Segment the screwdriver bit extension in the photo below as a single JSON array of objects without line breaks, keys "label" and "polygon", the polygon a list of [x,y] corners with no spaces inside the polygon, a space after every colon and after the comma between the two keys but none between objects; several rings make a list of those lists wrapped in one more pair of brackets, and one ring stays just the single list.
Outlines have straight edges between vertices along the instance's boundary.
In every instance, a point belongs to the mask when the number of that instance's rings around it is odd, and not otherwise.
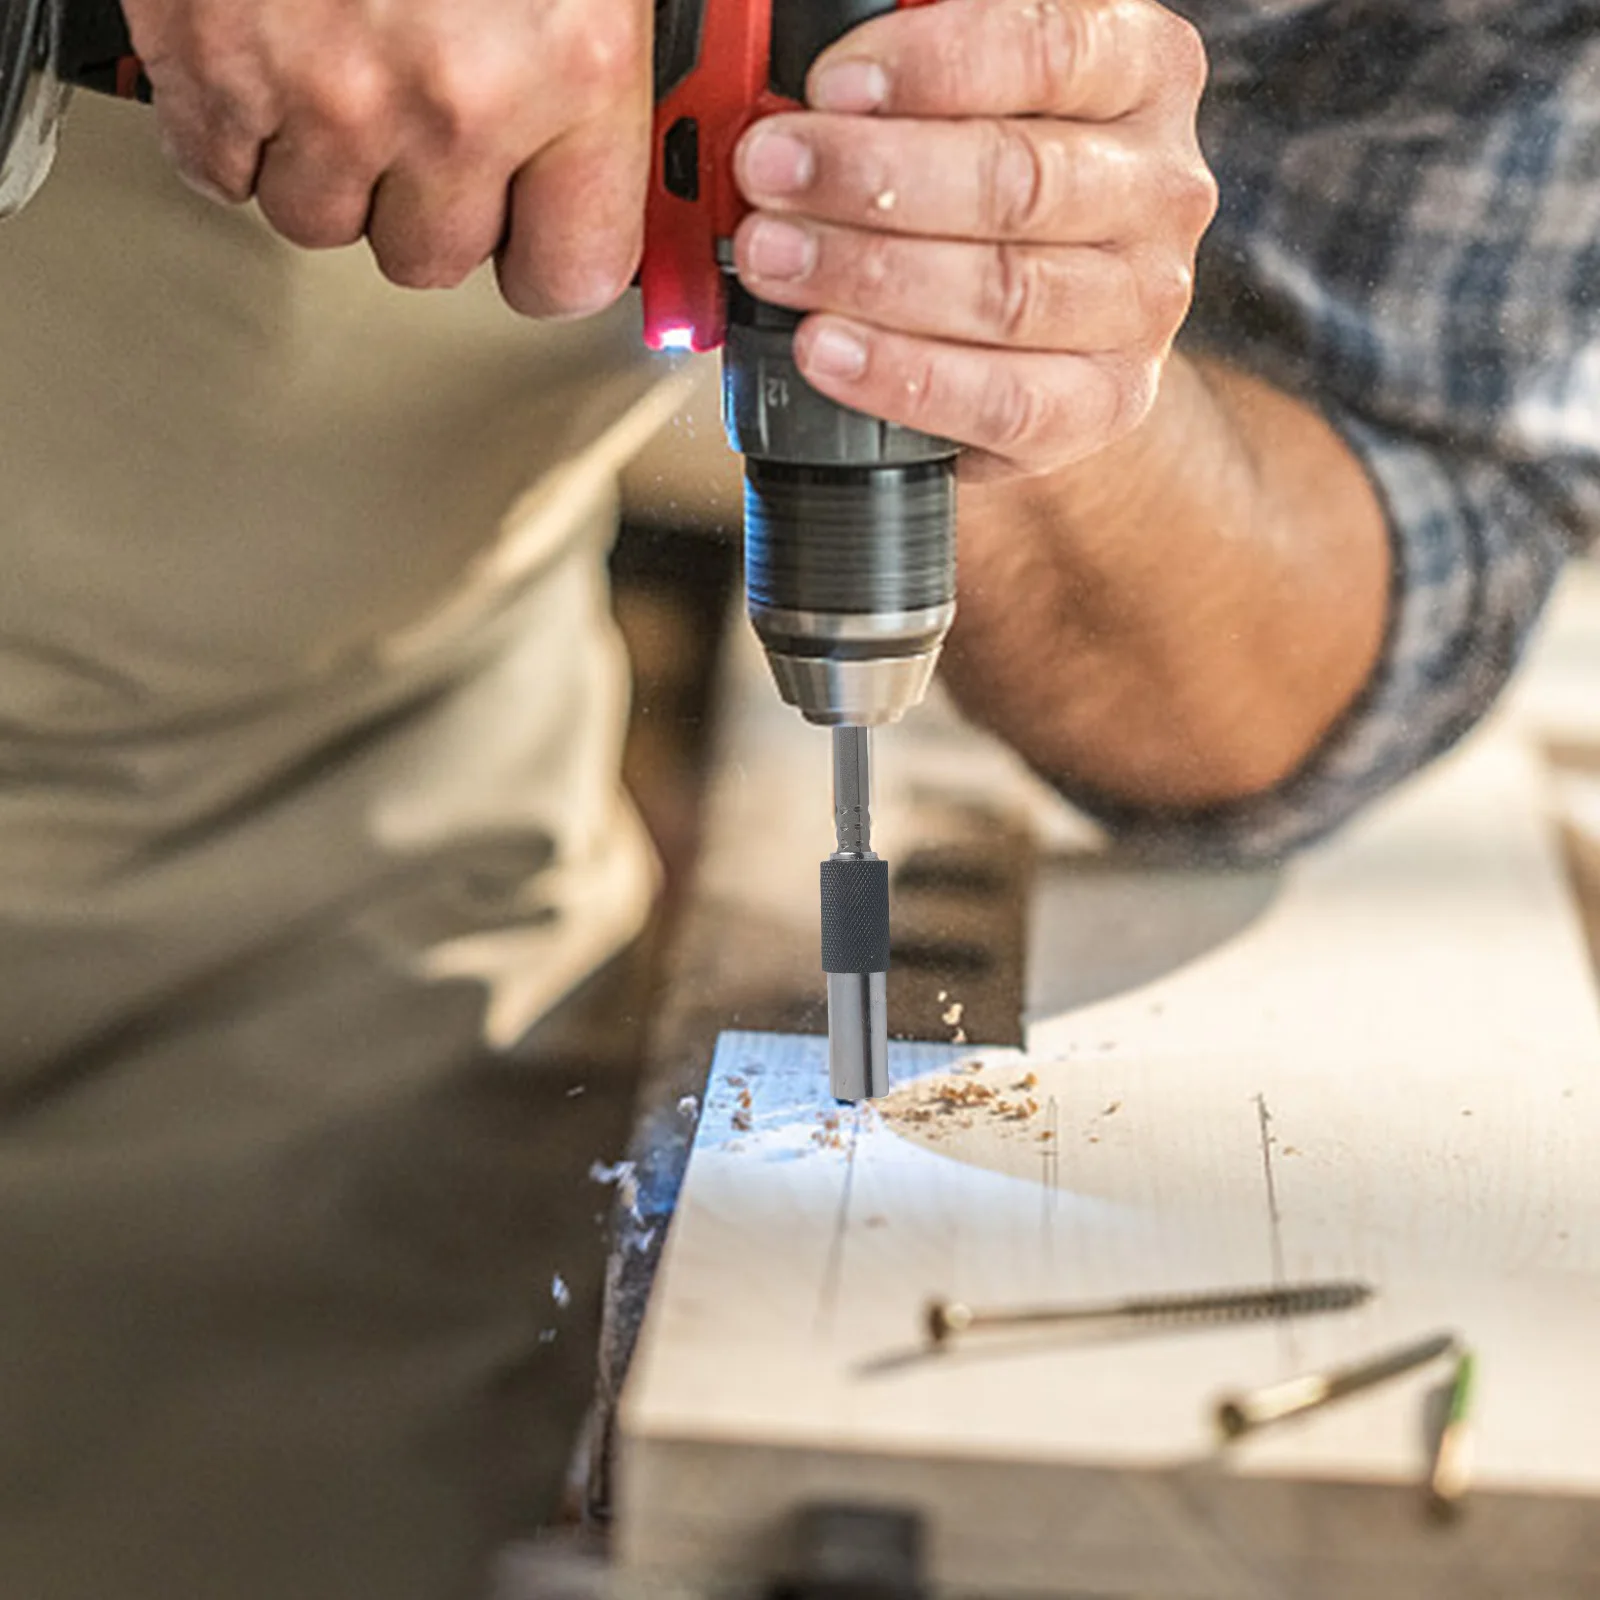
[{"label": "screwdriver bit extension", "polygon": [[822,967],[827,976],[831,1092],[837,1100],[853,1103],[879,1096],[888,1091],[887,977],[890,937],[887,863],[871,850],[871,731],[865,727],[846,726],[833,730],[833,779],[837,851],[821,864],[821,903]]}]

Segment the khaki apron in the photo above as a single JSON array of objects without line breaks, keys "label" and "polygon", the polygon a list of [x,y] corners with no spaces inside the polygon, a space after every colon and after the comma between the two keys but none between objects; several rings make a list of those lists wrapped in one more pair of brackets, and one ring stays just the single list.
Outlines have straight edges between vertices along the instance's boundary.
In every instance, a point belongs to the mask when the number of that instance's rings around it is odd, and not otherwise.
[{"label": "khaki apron", "polygon": [[673,407],[673,382],[642,355],[630,309],[559,328],[518,322],[483,279],[452,295],[411,295],[384,285],[362,250],[303,256],[278,242],[252,212],[215,209],[178,186],[159,157],[148,112],[78,101],[56,176],[30,210],[0,232],[0,1592],[9,1600],[401,1600],[479,1594],[493,1543],[548,1508],[588,1368],[600,1190],[588,1167],[612,1153],[630,1085],[524,1041],[529,1025],[637,932],[649,904],[651,859],[616,779],[627,684],[603,582],[618,468]]}]

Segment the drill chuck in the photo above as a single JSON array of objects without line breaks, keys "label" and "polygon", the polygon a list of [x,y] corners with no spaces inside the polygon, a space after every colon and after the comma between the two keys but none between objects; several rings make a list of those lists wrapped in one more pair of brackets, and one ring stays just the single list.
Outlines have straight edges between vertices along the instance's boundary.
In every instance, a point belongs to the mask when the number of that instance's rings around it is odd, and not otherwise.
[{"label": "drill chuck", "polygon": [[954,613],[956,449],[952,444],[842,407],[813,390],[800,373],[792,351],[797,314],[756,301],[732,282],[724,365],[725,415],[730,440],[746,462],[746,583],[749,612],[783,698],[816,724],[870,726],[896,721],[925,694]]},{"label": "drill chuck", "polygon": [[783,698],[818,725],[876,725],[895,721],[925,694],[954,611],[950,595],[951,471],[942,463],[876,468],[799,466],[751,458],[746,465],[746,565],[748,610]]}]

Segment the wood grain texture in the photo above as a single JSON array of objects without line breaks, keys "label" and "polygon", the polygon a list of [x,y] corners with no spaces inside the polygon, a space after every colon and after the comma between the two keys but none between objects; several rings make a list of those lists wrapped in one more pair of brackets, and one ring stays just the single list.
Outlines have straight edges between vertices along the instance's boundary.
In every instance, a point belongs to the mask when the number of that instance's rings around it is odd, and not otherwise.
[{"label": "wood grain texture", "polygon": [[[1030,1048],[960,1073],[928,1047],[896,1056],[904,1087],[882,1108],[831,1125],[820,1041],[767,1034],[726,1036],[623,1417],[619,1555],[633,1574],[759,1576],[781,1560],[781,1527],[797,1501],[823,1494],[914,1503],[929,1511],[938,1576],[964,1592],[1170,1596],[1574,1597],[1600,1591],[1600,1022],[1589,960],[1553,839],[1541,766],[1509,733],[1480,741],[1281,880],[1155,876],[1061,861],[1039,896]],[[1217,1392],[1356,1357],[1440,1327],[1458,1327],[1482,1352],[1480,1481],[1468,1519],[1444,1532],[1421,1517],[1424,1380],[1400,1384],[1217,1456],[1207,1412]],[[993,1303],[1267,1283],[1278,1274],[1368,1276],[1383,1292],[1365,1311],[1298,1324],[1147,1336],[988,1342],[937,1360],[916,1356],[919,1308],[934,1293]]]}]

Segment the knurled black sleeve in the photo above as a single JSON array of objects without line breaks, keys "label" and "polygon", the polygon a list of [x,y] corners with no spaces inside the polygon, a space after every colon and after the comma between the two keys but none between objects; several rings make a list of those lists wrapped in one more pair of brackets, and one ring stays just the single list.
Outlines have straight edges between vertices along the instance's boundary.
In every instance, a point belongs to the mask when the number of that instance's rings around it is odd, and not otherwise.
[{"label": "knurled black sleeve", "polygon": [[888,863],[882,860],[825,859],[821,864],[821,944],[823,972],[856,973],[887,972],[889,965],[890,937]]}]

